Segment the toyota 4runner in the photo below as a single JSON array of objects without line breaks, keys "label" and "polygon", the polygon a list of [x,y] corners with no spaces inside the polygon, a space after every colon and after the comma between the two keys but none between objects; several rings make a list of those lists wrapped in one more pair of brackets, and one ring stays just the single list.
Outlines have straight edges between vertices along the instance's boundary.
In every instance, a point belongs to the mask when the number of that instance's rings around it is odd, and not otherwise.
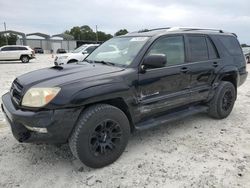
[{"label": "toyota 4runner", "polygon": [[14,81],[9,92],[2,96],[2,109],[12,129],[14,137],[21,142],[52,143],[68,143],[74,156],[89,167],[99,168],[112,163],[121,155],[127,144],[130,133],[136,130],[142,130],[168,123],[174,120],[198,113],[206,112],[212,117],[218,119],[226,118],[232,110],[237,96],[237,89],[247,78],[246,61],[236,35],[221,30],[189,28],[162,28],[143,32],[136,32],[113,38],[103,44],[94,51],[82,62],[42,69],[19,76]]}]

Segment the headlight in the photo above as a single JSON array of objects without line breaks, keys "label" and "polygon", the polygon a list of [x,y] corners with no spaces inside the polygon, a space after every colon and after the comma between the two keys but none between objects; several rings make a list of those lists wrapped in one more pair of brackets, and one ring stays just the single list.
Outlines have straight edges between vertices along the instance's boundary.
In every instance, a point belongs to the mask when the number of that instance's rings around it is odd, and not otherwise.
[{"label": "headlight", "polygon": [[44,106],[49,103],[52,99],[54,99],[59,92],[60,90],[60,88],[56,87],[52,87],[54,88],[32,88],[27,91],[24,96],[22,100],[22,106],[31,107],[40,107]]},{"label": "headlight", "polygon": [[60,56],[59,59],[64,59],[68,58],[68,56]]}]

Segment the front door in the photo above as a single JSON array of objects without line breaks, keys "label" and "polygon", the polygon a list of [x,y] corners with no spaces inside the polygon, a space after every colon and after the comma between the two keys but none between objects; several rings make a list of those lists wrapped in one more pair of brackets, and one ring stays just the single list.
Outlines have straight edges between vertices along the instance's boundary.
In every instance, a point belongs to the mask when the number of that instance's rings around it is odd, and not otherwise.
[{"label": "front door", "polygon": [[139,104],[139,108],[138,108],[141,118],[145,118],[154,114],[160,113],[179,106],[189,103],[190,92],[189,88],[190,80],[190,75],[187,70],[187,65],[185,61],[185,52],[184,37],[180,35],[176,36],[165,36],[160,38],[155,41],[148,51],[145,57],[151,54],[165,54],[167,59],[167,63],[165,67],[161,68],[155,68],[147,69],[145,73],[139,73],[139,83],[138,90]]}]

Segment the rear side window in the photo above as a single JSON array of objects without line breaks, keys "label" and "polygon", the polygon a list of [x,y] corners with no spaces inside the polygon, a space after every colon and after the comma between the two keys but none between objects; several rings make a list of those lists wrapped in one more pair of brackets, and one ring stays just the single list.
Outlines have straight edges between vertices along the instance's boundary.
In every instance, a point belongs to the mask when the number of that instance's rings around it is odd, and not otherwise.
[{"label": "rear side window", "polygon": [[2,51],[9,51],[9,47],[5,47],[0,50]]},{"label": "rear side window", "polygon": [[215,46],[212,42],[211,39],[207,38],[207,43],[209,55],[209,59],[215,59],[219,58],[218,53]]},{"label": "rear side window", "polygon": [[188,36],[187,39],[188,39],[190,55],[190,60],[193,61],[204,61],[209,59],[208,54],[207,46],[206,41],[206,37],[200,36]]},{"label": "rear side window", "polygon": [[10,47],[10,51],[15,51],[19,50],[18,47]]},{"label": "rear side window", "polygon": [[231,55],[241,55],[242,53],[241,48],[236,38],[232,36],[220,36],[219,39],[222,43],[223,45],[228,51]]}]

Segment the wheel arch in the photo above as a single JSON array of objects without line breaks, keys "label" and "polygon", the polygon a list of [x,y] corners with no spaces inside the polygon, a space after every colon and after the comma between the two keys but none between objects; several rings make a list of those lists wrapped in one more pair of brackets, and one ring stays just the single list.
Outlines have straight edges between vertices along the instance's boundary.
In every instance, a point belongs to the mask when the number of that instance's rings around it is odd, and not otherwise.
[{"label": "wheel arch", "polygon": [[224,74],[221,79],[221,81],[226,81],[231,82],[234,86],[237,91],[237,73],[233,72],[235,73]]},{"label": "wheel arch", "polygon": [[21,59],[23,56],[27,56],[29,58],[31,57],[27,54],[21,54],[19,58],[21,61]]},{"label": "wheel arch", "polygon": [[67,61],[67,65],[68,64],[71,62],[78,62],[78,60],[76,59],[71,59]]},{"label": "wheel arch", "polygon": [[237,88],[239,84],[239,72],[237,68],[238,67],[232,66],[228,66],[226,67],[221,70],[219,75],[216,81],[218,84],[222,81],[226,81],[232,83],[234,85],[236,93],[236,99],[237,97]]},{"label": "wheel arch", "polygon": [[124,113],[127,117],[129,121],[130,125],[130,129],[132,133],[135,130],[133,118],[132,119],[131,113],[129,109],[128,105],[122,97],[116,97],[118,98],[113,98],[105,100],[102,100],[91,103],[86,104],[85,108],[83,109],[83,113],[85,109],[93,105],[98,104],[108,104],[118,108],[119,109],[124,112]]},{"label": "wheel arch", "polygon": [[220,72],[218,77],[217,78],[217,82],[223,81],[227,81],[232,83],[237,91],[237,88],[239,84],[238,81],[239,83],[239,72],[237,67],[233,66],[227,66],[223,68]]}]

